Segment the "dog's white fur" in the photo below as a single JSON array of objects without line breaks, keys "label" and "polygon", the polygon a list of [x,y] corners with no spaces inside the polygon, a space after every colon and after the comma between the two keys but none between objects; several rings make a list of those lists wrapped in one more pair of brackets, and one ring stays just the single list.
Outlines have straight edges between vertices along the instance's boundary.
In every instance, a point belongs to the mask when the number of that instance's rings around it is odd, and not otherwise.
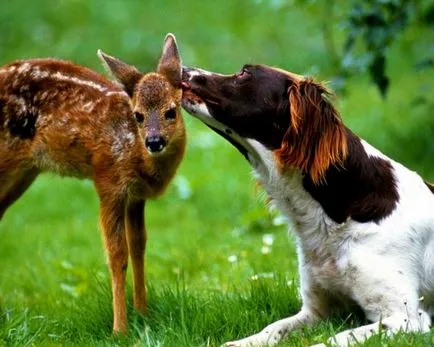
[{"label": "dog's white fur", "polygon": [[[391,164],[396,181],[400,199],[393,213],[379,222],[359,223],[351,219],[339,224],[330,219],[321,206],[303,187],[301,173],[295,170],[281,174],[277,167],[273,153],[256,141],[243,138],[232,131],[230,136],[248,149],[248,158],[258,179],[281,212],[288,217],[292,224],[291,230],[296,234],[302,304],[300,312],[293,316],[270,324],[258,333],[238,341],[228,342],[225,346],[264,346],[276,344],[290,332],[304,325],[311,325],[326,317],[333,311],[352,308],[355,304],[363,310],[367,319],[375,323],[342,332],[329,339],[330,344],[345,346],[366,339],[382,330],[388,335],[401,331],[429,332],[431,323],[430,316],[434,315],[434,196],[419,175],[387,157],[369,144],[362,140],[363,147],[368,155],[386,160]],[[186,110],[206,123],[225,132],[228,128],[213,118],[207,108],[206,104],[184,98],[183,105]]]}]

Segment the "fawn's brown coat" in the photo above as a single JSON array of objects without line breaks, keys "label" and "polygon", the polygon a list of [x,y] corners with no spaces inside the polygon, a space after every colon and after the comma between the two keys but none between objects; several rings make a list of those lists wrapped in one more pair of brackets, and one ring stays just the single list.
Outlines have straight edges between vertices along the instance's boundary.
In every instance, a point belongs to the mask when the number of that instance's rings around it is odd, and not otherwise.
[{"label": "fawn's brown coat", "polygon": [[92,179],[100,200],[100,220],[112,278],[114,320],[113,331],[125,331],[127,327],[125,295],[125,280],[129,254],[132,261],[135,308],[144,313],[146,309],[146,296],[144,280],[144,256],[146,240],[144,217],[144,207],[146,199],[159,197],[172,179],[184,153],[186,137],[180,107],[182,92],[180,86],[182,68],[174,36],[170,34],[165,39],[163,51],[156,73],[141,74],[137,69],[103,53],[97,53],[119,83],[115,83],[88,69],[68,62],[51,59],[40,59],[14,62],[0,68],[0,220],[8,207],[21,196],[41,172],[50,171],[60,175]]}]

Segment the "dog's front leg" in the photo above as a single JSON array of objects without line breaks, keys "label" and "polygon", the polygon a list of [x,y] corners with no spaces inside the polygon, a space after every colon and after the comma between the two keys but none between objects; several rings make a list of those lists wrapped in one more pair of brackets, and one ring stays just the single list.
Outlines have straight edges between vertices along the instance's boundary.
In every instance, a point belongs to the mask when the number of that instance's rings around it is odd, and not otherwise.
[{"label": "dog's front leg", "polygon": [[[424,310],[419,310],[419,313],[417,317],[412,317],[405,313],[399,313],[395,314],[375,323],[344,331],[329,339],[328,344],[333,346],[344,347],[351,346],[358,343],[361,343],[372,336],[381,333],[389,337],[400,331],[405,332],[429,332],[431,320],[428,314]],[[320,344],[310,347],[320,347],[325,346],[324,344]]]},{"label": "dog's front leg", "polygon": [[333,304],[333,301],[329,294],[316,285],[308,271],[309,267],[305,265],[303,257],[301,257],[299,266],[300,272],[300,292],[302,300],[302,309],[295,315],[275,322],[264,328],[261,332],[237,341],[229,342],[224,345],[227,347],[252,347],[273,346],[279,342],[292,331],[296,330],[304,326],[312,325],[328,315],[330,309]]},{"label": "dog's front leg", "polygon": [[310,309],[303,307],[301,311],[295,315],[275,322],[267,326],[260,332],[256,334],[240,340],[226,343],[224,347],[249,347],[272,346],[276,344],[280,341],[292,331],[300,328],[305,325],[311,325],[318,321],[319,317],[310,310]]},{"label": "dog's front leg", "polygon": [[400,331],[405,332],[429,332],[431,320],[429,315],[419,301],[418,284],[414,276],[405,276],[406,273],[412,274],[410,269],[399,263],[393,263],[390,258],[385,257],[377,262],[372,254],[369,262],[357,261],[358,267],[352,278],[353,295],[352,299],[362,308],[367,319],[375,323],[344,331],[329,339],[328,343],[335,346],[344,347],[360,343],[374,335],[379,333],[390,336]]}]

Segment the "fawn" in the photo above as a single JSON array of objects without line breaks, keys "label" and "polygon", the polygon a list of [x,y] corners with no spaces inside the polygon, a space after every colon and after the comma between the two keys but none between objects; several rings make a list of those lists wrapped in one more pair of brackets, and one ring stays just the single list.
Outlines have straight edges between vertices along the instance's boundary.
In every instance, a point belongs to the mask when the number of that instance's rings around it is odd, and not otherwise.
[{"label": "fawn", "polygon": [[50,171],[60,175],[92,179],[100,200],[100,220],[112,281],[113,309],[113,332],[125,332],[127,328],[125,289],[126,274],[129,254],[132,262],[134,307],[143,314],[146,310],[146,293],[144,281],[144,256],[146,241],[144,214],[145,201],[161,195],[174,175],[184,154],[186,137],[180,106],[182,94],[181,85],[182,68],[175,37],[169,33],[165,38],[163,50],[156,73],[143,74],[133,67],[98,50],[98,55],[107,69],[119,83],[114,82],[84,67],[68,62],[52,59],[39,59],[14,62],[0,68],[0,220],[8,207],[21,196],[41,172]]}]

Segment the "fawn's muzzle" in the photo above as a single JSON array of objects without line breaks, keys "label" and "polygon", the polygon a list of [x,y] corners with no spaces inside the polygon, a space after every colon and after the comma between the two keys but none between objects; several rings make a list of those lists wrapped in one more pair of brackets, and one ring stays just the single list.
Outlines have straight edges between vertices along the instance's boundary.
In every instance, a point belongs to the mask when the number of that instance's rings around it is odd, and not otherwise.
[{"label": "fawn's muzzle", "polygon": [[162,151],[166,145],[167,143],[165,139],[161,136],[150,136],[145,139],[145,144],[147,149],[152,153],[157,153]]}]

